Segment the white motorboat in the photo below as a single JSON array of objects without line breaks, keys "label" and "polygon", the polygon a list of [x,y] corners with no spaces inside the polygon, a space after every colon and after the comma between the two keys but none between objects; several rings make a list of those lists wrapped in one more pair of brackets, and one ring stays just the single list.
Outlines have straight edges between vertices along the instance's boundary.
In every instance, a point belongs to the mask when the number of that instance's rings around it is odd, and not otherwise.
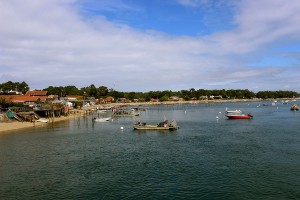
[{"label": "white motorboat", "polygon": [[107,122],[111,120],[111,118],[109,117],[107,118],[93,118],[93,121],[96,122]]}]

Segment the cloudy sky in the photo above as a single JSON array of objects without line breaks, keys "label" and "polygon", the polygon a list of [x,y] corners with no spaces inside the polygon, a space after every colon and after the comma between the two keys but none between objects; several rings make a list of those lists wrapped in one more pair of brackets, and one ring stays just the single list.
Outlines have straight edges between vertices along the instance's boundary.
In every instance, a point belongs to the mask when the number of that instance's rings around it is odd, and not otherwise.
[{"label": "cloudy sky", "polygon": [[187,90],[191,88],[200,89],[248,89],[252,91],[273,90],[290,90],[300,92],[300,24],[300,0],[133,0],[0,0],[0,84],[8,81],[19,82],[26,81],[32,89],[41,89],[51,86],[63,86],[74,85],[79,88],[93,84],[97,87],[104,86],[120,91]]}]

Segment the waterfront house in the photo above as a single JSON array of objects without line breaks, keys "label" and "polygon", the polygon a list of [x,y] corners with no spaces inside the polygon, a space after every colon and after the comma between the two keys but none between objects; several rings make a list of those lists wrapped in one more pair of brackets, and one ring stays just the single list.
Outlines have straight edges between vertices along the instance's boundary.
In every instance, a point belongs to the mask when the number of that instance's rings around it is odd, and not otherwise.
[{"label": "waterfront house", "polygon": [[151,97],[150,102],[159,102],[159,100],[154,98],[152,98]]},{"label": "waterfront house", "polygon": [[114,97],[110,96],[108,98],[107,96],[104,100],[105,103],[110,103],[114,102]]},{"label": "waterfront house", "polygon": [[199,99],[202,100],[207,100],[208,98],[208,96],[200,96]]},{"label": "waterfront house", "polygon": [[96,103],[100,104],[104,104],[105,102],[103,98],[98,98],[100,99],[96,99]]},{"label": "waterfront house", "polygon": [[45,96],[34,96],[18,95],[0,95],[0,99],[3,99],[8,102],[17,103],[23,103],[25,105],[33,105],[37,102],[44,103],[46,101],[47,97]]},{"label": "waterfront house", "polygon": [[14,96],[11,100],[11,102],[16,103],[23,103],[25,105],[30,105],[32,106],[36,104],[37,103],[45,103],[47,98],[46,96],[32,96],[20,95],[16,95],[18,96]]}]

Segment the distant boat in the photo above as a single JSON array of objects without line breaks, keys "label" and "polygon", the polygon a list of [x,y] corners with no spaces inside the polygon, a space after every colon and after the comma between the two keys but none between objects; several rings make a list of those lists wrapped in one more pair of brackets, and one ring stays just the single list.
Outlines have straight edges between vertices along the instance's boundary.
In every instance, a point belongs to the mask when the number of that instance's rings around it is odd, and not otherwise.
[{"label": "distant boat", "polygon": [[136,111],[146,111],[148,109],[145,107],[133,107],[132,109]]},{"label": "distant boat", "polygon": [[277,102],[272,102],[271,104],[269,103],[263,103],[262,106],[276,106],[277,104]]},{"label": "distant boat", "polygon": [[251,119],[254,117],[250,114],[229,114],[225,116],[229,118],[227,119]]},{"label": "distant boat", "polygon": [[106,106],[102,107],[98,107],[97,109],[98,113],[104,113],[108,111],[111,111],[112,109],[112,107],[110,106]]},{"label": "distant boat", "polygon": [[111,120],[111,118],[109,117],[107,118],[93,118],[93,121],[96,122],[106,122]]},{"label": "distant boat", "polygon": [[141,113],[134,111],[136,110],[129,110],[131,111],[125,110],[115,110],[112,115],[112,116],[117,117],[126,117],[139,116],[140,114]]},{"label": "distant boat", "polygon": [[106,113],[108,111],[103,109],[98,109],[97,112],[100,113]]},{"label": "distant boat", "polygon": [[295,104],[293,104],[290,109],[293,111],[298,111],[299,109],[297,105]]},{"label": "distant boat", "polygon": [[176,130],[178,129],[177,122],[174,120],[172,120],[169,124],[167,119],[166,121],[165,119],[165,121],[158,123],[160,124],[154,125],[150,125],[149,123],[149,125],[145,123],[141,123],[140,121],[136,124],[135,124],[133,128],[135,129],[133,130]]},{"label": "distant boat", "polygon": [[289,100],[285,100],[284,102],[283,100],[283,104],[289,104],[291,102]]}]

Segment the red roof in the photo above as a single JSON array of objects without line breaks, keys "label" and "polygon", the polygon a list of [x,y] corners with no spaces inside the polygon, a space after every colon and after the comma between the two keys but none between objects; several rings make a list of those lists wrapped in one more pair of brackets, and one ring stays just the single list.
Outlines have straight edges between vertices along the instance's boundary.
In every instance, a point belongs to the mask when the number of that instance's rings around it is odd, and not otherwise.
[{"label": "red roof", "polygon": [[0,99],[4,99],[6,101],[11,101],[13,97],[17,96],[21,96],[19,95],[0,95]]},{"label": "red roof", "polygon": [[11,100],[11,101],[16,103],[19,102],[17,103],[24,102],[34,102],[39,100],[39,98],[41,102],[45,102],[47,97],[45,96],[30,96],[21,95],[17,96],[14,96]]},{"label": "red roof", "polygon": [[28,96],[46,96],[47,95],[47,91],[27,91],[25,95]]}]

